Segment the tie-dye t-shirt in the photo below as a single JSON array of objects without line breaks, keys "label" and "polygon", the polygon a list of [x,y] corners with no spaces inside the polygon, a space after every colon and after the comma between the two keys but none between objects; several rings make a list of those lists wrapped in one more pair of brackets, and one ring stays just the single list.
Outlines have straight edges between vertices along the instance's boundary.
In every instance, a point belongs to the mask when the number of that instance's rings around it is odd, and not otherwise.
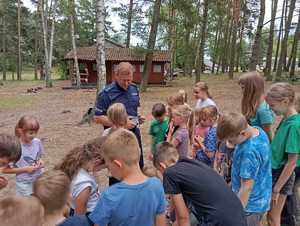
[{"label": "tie-dye t-shirt", "polygon": [[257,126],[260,134],[247,140],[241,144],[237,145],[234,151],[232,163],[232,190],[238,194],[240,190],[241,186],[241,179],[250,179],[254,181],[253,187],[251,192],[249,198],[245,211],[249,213],[263,213],[269,210],[272,192],[272,182],[271,159],[271,152],[269,140],[265,132]]}]

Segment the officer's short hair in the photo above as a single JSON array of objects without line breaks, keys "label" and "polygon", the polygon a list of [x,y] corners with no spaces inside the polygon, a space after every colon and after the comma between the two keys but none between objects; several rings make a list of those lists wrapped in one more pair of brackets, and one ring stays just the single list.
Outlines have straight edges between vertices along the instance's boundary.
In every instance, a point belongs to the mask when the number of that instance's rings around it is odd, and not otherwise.
[{"label": "officer's short hair", "polygon": [[128,62],[122,62],[118,64],[115,70],[115,74],[118,75],[123,71],[125,72],[129,72],[127,73],[129,74],[133,73],[133,66]]},{"label": "officer's short hair", "polygon": [[104,142],[102,147],[102,151],[105,158],[109,159],[111,161],[115,160],[119,160],[123,162],[127,165],[133,165],[138,163],[140,158],[140,150],[138,142],[136,136],[131,131],[121,128],[114,131],[110,134],[108,136]]}]

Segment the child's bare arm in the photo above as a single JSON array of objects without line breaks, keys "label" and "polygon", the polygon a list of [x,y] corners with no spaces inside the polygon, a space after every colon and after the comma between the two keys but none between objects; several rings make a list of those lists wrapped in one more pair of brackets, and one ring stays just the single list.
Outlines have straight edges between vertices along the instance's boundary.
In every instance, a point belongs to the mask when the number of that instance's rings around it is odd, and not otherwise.
[{"label": "child's bare arm", "polygon": [[157,215],[155,221],[155,226],[166,226],[166,218],[164,212],[163,214]]},{"label": "child's bare arm", "polygon": [[187,208],[183,198],[182,194],[178,194],[174,195],[171,195],[171,198],[175,208],[176,216],[176,220],[178,224],[178,226],[190,226],[189,212],[188,208]]},{"label": "child's bare arm", "polygon": [[87,187],[76,197],[75,202],[76,205],[75,210],[75,215],[82,215],[86,214],[87,208],[87,204],[89,197],[91,193],[91,187]]},{"label": "child's bare arm", "polygon": [[28,173],[32,173],[40,168],[40,166],[25,166],[27,167],[13,168],[8,167],[3,169],[2,168],[2,173],[7,174],[13,174]]},{"label": "child's bare arm", "polygon": [[249,198],[250,194],[252,190],[254,182],[252,179],[241,179],[241,187],[239,193],[239,197],[244,208],[245,206],[246,208]]}]

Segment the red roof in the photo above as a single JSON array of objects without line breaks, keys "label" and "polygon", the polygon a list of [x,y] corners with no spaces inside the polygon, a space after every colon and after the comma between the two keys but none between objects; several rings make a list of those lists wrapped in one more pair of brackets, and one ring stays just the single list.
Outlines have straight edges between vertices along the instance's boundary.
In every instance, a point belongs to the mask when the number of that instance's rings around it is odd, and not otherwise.
[{"label": "red roof", "polygon": [[[145,59],[145,53],[139,50],[128,48],[106,48],[105,51],[106,57],[106,61],[144,61]],[[77,56],[79,60],[83,60],[94,61],[96,60],[96,46],[92,46],[90,47],[78,47],[77,50]],[[153,61],[156,62],[170,62],[170,55],[169,51],[167,51],[155,50],[153,56]],[[71,51],[67,53],[64,59],[69,60],[73,59],[74,57],[73,50],[71,50]]]}]

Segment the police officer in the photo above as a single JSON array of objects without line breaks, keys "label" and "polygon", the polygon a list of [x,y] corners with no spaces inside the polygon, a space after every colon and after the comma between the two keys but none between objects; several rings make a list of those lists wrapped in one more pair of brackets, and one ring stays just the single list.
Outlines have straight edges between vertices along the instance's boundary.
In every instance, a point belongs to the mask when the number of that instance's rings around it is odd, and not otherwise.
[{"label": "police officer", "polygon": [[[106,128],[110,127],[111,123],[106,115],[108,109],[112,104],[117,103],[121,103],[125,106],[129,119],[126,127],[136,135],[141,151],[141,155],[139,164],[142,169],[144,165],[143,159],[143,155],[140,130],[137,125],[144,123],[145,119],[138,114],[138,108],[140,105],[139,91],[136,85],[132,83],[133,77],[133,68],[131,64],[127,62],[121,62],[117,67],[115,74],[115,81],[105,87],[103,91],[98,95],[97,102],[95,112],[95,119],[96,123],[100,123]],[[112,182],[110,179],[110,184]]]}]

